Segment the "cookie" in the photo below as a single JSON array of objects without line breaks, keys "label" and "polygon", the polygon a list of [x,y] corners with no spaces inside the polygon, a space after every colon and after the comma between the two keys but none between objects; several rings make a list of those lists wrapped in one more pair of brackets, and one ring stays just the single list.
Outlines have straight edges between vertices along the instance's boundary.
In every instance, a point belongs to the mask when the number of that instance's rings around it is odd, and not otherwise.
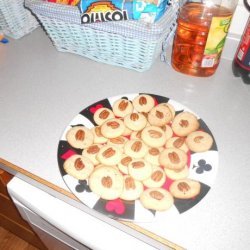
[{"label": "cookie", "polygon": [[143,185],[140,181],[133,179],[130,175],[126,175],[122,177],[124,178],[124,181],[123,190],[120,196],[121,199],[131,201],[138,199],[143,191]]},{"label": "cookie", "polygon": [[63,167],[66,173],[67,173],[71,176],[79,180],[83,180],[87,179],[94,169],[94,166],[92,162],[86,157],[79,155],[73,155],[64,161]]},{"label": "cookie", "polygon": [[167,148],[169,149],[164,149],[160,154],[159,159],[160,165],[161,165],[169,169],[175,170],[179,170],[184,168],[185,165],[187,165],[188,158],[186,153],[183,151],[179,149],[175,148]]},{"label": "cookie", "polygon": [[128,171],[131,176],[135,179],[141,181],[146,179],[149,178],[152,173],[152,165],[143,159],[133,159],[128,165]]},{"label": "cookie", "polygon": [[88,127],[80,126],[74,126],[67,131],[66,135],[66,139],[71,146],[75,148],[82,149],[86,148],[94,143],[94,136],[90,129],[86,128]]},{"label": "cookie", "polygon": [[123,131],[122,136],[129,137],[132,133],[133,131],[127,127],[125,125],[124,133]]},{"label": "cookie", "polygon": [[141,112],[145,112],[147,113],[154,107],[155,103],[155,102],[152,96],[145,94],[141,94],[134,98],[132,102],[134,107],[136,111]]},{"label": "cookie", "polygon": [[107,166],[109,165],[105,165],[101,163],[97,165],[96,165],[94,169],[95,170],[100,167],[105,167],[103,166],[107,167],[111,167],[117,170],[118,172],[119,170],[117,166],[118,165],[111,165]]},{"label": "cookie", "polygon": [[123,174],[128,174],[128,165],[133,159],[132,157],[125,154],[123,154],[120,161],[117,165],[117,166],[119,169]]},{"label": "cookie", "polygon": [[96,194],[102,198],[107,200],[111,200],[119,198],[123,190],[123,177],[121,173],[115,168],[111,166],[99,166],[93,171],[89,178],[89,186],[92,192]]},{"label": "cookie", "polygon": [[167,125],[165,125],[161,127],[163,131],[164,131],[166,136],[166,140],[170,139],[173,135],[173,131],[171,127],[172,126],[170,126],[166,124]]},{"label": "cookie", "polygon": [[168,103],[162,103],[158,105],[162,105],[168,107],[171,112],[172,116],[172,120],[174,118],[176,113],[175,110],[175,109],[172,104]]},{"label": "cookie", "polygon": [[199,182],[194,180],[188,179],[181,179],[173,182],[170,187],[170,191],[172,195],[176,198],[181,199],[188,199],[192,198],[196,196],[200,193],[201,186]]},{"label": "cookie", "polygon": [[139,113],[133,113],[126,115],[124,118],[124,122],[125,126],[129,128],[130,130],[135,131],[139,131],[143,129],[146,125],[147,124],[147,120],[145,116],[143,114]]},{"label": "cookie", "polygon": [[150,147],[147,153],[144,158],[145,160],[149,162],[153,165],[159,165],[159,157],[160,153],[163,149],[163,147],[158,148],[156,147],[152,147],[151,149]]},{"label": "cookie", "polygon": [[146,154],[148,150],[148,147],[142,140],[138,139],[133,139],[135,140],[130,140],[125,143],[124,148],[124,153],[133,158],[143,158]]},{"label": "cookie", "polygon": [[154,126],[148,126],[142,130],[141,137],[142,139],[148,146],[153,147],[162,147],[166,142],[166,136],[164,132],[160,127]]},{"label": "cookie", "polygon": [[184,166],[184,168],[180,170],[173,170],[165,168],[164,169],[165,173],[167,177],[173,180],[177,180],[187,178],[189,174],[189,168],[186,166]]},{"label": "cookie", "polygon": [[92,145],[83,150],[82,153],[83,156],[88,158],[94,165],[98,165],[100,163],[97,159],[96,157],[100,150],[102,146],[101,144],[92,144]]},{"label": "cookie", "polygon": [[173,120],[172,125],[173,132],[178,136],[186,136],[192,132],[196,131],[199,127],[200,125],[198,120],[196,116],[193,114],[189,112],[182,112],[178,114],[177,114]]},{"label": "cookie", "polygon": [[190,150],[194,152],[204,152],[208,150],[212,147],[213,143],[213,139],[211,135],[206,132],[200,131],[196,131],[191,133],[187,136],[186,143]]},{"label": "cookie", "polygon": [[165,125],[169,123],[173,118],[172,113],[168,106],[159,104],[159,105],[156,106],[152,108],[148,114],[148,116],[147,118],[149,122],[152,126],[158,126],[160,127]]},{"label": "cookie", "polygon": [[172,206],[174,202],[172,195],[166,190],[162,188],[148,188],[150,189],[146,189],[142,194],[141,193],[140,200],[142,204],[145,208],[154,210],[159,211],[163,211],[167,210],[172,207]]},{"label": "cookie", "polygon": [[123,151],[124,149],[124,144],[129,140],[128,138],[123,136],[118,136],[120,137],[112,138],[108,139],[107,144],[108,145],[113,145],[119,148]]},{"label": "cookie", "polygon": [[95,122],[97,125],[101,125],[106,121],[115,117],[114,113],[113,112],[113,111],[108,108],[102,107],[104,108],[101,108],[97,109],[95,113],[94,114],[93,118]]},{"label": "cookie", "polygon": [[174,136],[176,137],[172,137],[166,141],[165,147],[168,148],[172,148],[172,147],[180,149],[186,153],[190,150],[189,149],[185,141],[186,141],[186,138],[184,137],[180,137]]},{"label": "cookie", "polygon": [[104,137],[101,132],[101,126],[97,126],[92,128],[91,129],[92,134],[93,132],[94,138],[94,143],[97,144],[103,144],[107,142],[108,140],[108,138]]},{"label": "cookie", "polygon": [[101,125],[101,132],[104,137],[109,138],[114,138],[118,137],[122,135],[125,129],[125,126],[122,120],[117,118],[113,118],[113,119],[108,120]]},{"label": "cookie", "polygon": [[142,130],[140,131],[132,131],[131,136],[130,134],[130,139],[141,139],[141,134]]},{"label": "cookie", "polygon": [[161,167],[157,166],[153,166],[152,169],[152,173],[148,179],[143,180],[143,184],[147,187],[150,188],[161,187],[166,181],[166,175],[164,171]]},{"label": "cookie", "polygon": [[129,114],[132,113],[134,108],[131,102],[132,101],[130,101],[126,99],[117,99],[119,100],[115,101],[112,107],[113,113],[116,115],[114,116],[120,117],[124,117]]},{"label": "cookie", "polygon": [[118,164],[120,161],[122,156],[122,152],[118,147],[111,145],[104,145],[99,151],[96,157],[98,161],[102,164],[111,166],[114,165]]}]

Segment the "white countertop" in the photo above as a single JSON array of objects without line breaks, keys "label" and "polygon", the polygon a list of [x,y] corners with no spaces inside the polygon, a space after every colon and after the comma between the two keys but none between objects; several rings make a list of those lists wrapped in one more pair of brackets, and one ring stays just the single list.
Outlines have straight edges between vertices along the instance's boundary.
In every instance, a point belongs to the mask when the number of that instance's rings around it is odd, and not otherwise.
[{"label": "white countertop", "polygon": [[31,34],[19,40],[12,40],[6,45],[0,44],[0,157],[60,187],[67,189],[61,177],[57,163],[57,146],[63,131],[75,115],[85,107],[103,98],[128,93],[146,92],[166,96],[188,107],[204,119],[215,137],[219,151],[219,169],[215,183],[205,198],[192,209],[177,218],[169,217],[164,230],[157,228],[157,222],[152,225],[146,224],[142,226],[172,241],[190,249],[246,249],[250,242],[247,236],[250,232],[249,199],[249,188],[250,170],[248,166],[250,159],[250,135],[249,131],[250,117],[249,113],[250,101],[250,86],[243,84],[239,78],[233,78],[230,61],[222,60],[215,75],[209,78],[198,78],[184,75],[176,72],[170,67],[158,59],[149,71],[142,73],[95,62],[76,55],[58,52],[43,31],[39,28]]}]

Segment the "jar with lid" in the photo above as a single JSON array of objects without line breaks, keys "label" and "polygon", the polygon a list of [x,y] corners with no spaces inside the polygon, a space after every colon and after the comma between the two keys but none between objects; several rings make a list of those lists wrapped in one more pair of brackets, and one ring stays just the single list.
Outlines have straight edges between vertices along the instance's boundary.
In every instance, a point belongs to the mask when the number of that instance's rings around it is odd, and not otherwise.
[{"label": "jar with lid", "polygon": [[[241,40],[238,47],[232,64],[232,68],[234,76],[239,77],[241,77],[242,81],[247,84],[250,84],[250,17],[248,17],[248,20],[245,27]],[[244,0],[245,7],[246,7],[249,12],[250,12],[250,6],[247,2],[247,0]]]},{"label": "jar with lid", "polygon": [[174,39],[173,45],[171,62],[174,69],[182,73],[190,75],[203,77],[210,76],[214,74],[219,64],[221,55],[230,25],[233,14],[239,0],[207,0],[195,1],[189,0],[181,7],[177,22],[177,28]]}]

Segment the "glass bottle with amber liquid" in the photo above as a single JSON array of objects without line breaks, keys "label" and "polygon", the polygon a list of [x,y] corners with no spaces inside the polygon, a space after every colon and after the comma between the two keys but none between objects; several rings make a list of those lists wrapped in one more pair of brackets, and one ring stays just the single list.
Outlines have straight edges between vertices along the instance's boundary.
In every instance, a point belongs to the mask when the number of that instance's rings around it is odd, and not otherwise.
[{"label": "glass bottle with amber liquid", "polygon": [[203,77],[210,76],[214,74],[219,64],[221,55],[234,11],[237,5],[238,0],[204,0],[200,2],[189,0],[181,7],[177,22],[177,28],[173,44],[172,55],[171,61],[173,68],[179,72],[195,76],[199,76]]},{"label": "glass bottle with amber liquid", "polygon": [[[239,77],[241,77],[244,83],[249,84],[250,84],[250,17],[249,17],[247,22],[240,42],[237,50],[232,64],[232,68],[234,76]],[[250,11],[250,7],[246,0],[244,0],[244,3],[249,12]]]}]

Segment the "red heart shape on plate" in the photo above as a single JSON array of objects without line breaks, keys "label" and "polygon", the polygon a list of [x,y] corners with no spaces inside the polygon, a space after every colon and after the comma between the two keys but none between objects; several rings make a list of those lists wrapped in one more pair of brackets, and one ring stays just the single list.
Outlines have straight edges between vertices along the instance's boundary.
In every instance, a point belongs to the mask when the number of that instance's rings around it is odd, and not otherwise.
[{"label": "red heart shape on plate", "polygon": [[108,212],[114,212],[119,215],[123,214],[124,213],[126,209],[125,210],[125,205],[123,203],[120,199],[115,199],[117,200],[112,200],[107,202],[105,208]]},{"label": "red heart shape on plate", "polygon": [[159,104],[156,98],[152,98],[154,99],[154,105],[157,106]]},{"label": "red heart shape on plate", "polygon": [[90,108],[90,112],[94,114],[97,110],[103,107],[103,105],[101,104],[97,104],[97,105]]},{"label": "red heart shape on plate", "polygon": [[72,156],[73,155],[77,154],[76,153],[76,152],[72,150],[70,150],[66,151],[62,156],[61,154],[61,158],[65,160]]}]

